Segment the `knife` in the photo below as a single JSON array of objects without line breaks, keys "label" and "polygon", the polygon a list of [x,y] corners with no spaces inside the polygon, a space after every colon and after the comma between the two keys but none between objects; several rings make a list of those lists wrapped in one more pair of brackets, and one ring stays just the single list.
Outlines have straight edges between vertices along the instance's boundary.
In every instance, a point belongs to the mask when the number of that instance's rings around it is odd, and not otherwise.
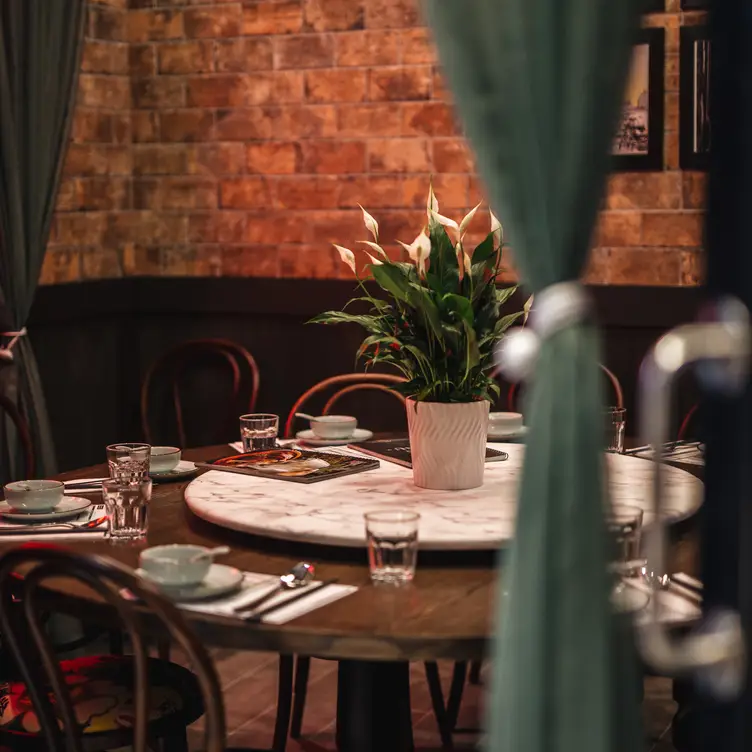
[{"label": "knife", "polygon": [[337,578],[324,581],[320,581],[304,588],[297,594],[278,603],[256,611],[251,608],[251,613],[247,614],[240,612],[238,615],[245,621],[250,621],[257,622],[261,620],[272,613],[325,588],[338,582]]}]

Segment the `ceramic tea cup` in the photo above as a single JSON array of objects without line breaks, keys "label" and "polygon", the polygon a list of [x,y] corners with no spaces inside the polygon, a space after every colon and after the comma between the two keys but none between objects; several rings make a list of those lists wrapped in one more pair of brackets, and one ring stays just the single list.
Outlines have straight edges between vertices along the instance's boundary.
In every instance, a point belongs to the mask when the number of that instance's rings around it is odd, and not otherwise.
[{"label": "ceramic tea cup", "polygon": [[45,512],[53,510],[64,499],[64,485],[61,481],[49,480],[27,480],[10,483],[4,486],[5,498],[11,508],[25,512]]},{"label": "ceramic tea cup", "polygon": [[203,546],[182,544],[174,544],[151,547],[141,552],[139,560],[140,567],[150,579],[165,586],[186,587],[197,585],[205,579],[213,562],[213,556],[208,548]]},{"label": "ceramic tea cup", "polygon": [[176,447],[162,446],[152,446],[150,452],[150,464],[149,469],[151,473],[163,473],[168,472],[176,468],[181,459],[181,449]]},{"label": "ceramic tea cup", "polygon": [[354,416],[338,415],[317,416],[310,420],[311,429],[317,438],[337,440],[350,438],[357,427],[357,420]]}]

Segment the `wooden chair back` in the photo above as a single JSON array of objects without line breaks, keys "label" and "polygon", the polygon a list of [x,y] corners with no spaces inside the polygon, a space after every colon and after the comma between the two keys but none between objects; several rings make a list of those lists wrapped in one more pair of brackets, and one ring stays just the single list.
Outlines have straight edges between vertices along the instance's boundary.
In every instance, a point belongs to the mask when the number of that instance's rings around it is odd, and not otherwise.
[{"label": "wooden chair back", "polygon": [[314,396],[334,387],[339,387],[326,402],[321,414],[323,415],[330,414],[333,407],[342,397],[353,392],[366,390],[390,393],[404,405],[405,397],[390,389],[389,385],[405,382],[403,377],[391,374],[369,373],[352,373],[333,376],[323,380],[306,391],[294,404],[287,418],[285,425],[285,437],[289,438],[291,435],[296,413],[304,409],[306,403]]},{"label": "wooden chair back", "polygon": [[134,685],[133,752],[147,752],[147,727],[149,716],[148,646],[140,625],[145,615],[156,618],[189,659],[200,690],[205,712],[205,746],[206,752],[221,752],[225,747],[225,727],[221,685],[209,655],[176,606],[159,592],[156,587],[140,578],[128,567],[105,557],[80,554],[51,544],[29,543],[0,555],[0,637],[4,646],[16,660],[37,716],[45,749],[51,752],[84,752],[83,730],[77,721],[71,696],[52,644],[44,627],[40,593],[46,581],[51,579],[70,578],[90,588],[117,611],[130,638],[133,652]]},{"label": "wooden chair back", "polygon": [[[30,479],[34,478],[35,468],[35,459],[34,450],[29,427],[24,417],[14,402],[5,395],[0,392],[0,411],[4,412],[13,425],[16,431],[24,459],[24,479]],[[9,482],[22,479],[16,478],[8,478],[3,482]]]},{"label": "wooden chair back", "polygon": [[260,383],[259,369],[254,358],[246,348],[230,340],[218,339],[200,339],[182,343],[170,350],[152,363],[142,383],[140,406],[143,435],[148,443],[154,443],[154,434],[149,418],[151,394],[158,374],[164,374],[171,393],[177,428],[177,436],[181,447],[189,446],[180,391],[180,384],[189,367],[211,360],[219,360],[227,366],[231,374],[232,384],[226,407],[219,411],[215,423],[217,430],[216,441],[225,441],[229,436],[228,431],[237,432],[236,422],[239,415],[254,411],[257,400]]},{"label": "wooden chair back", "polygon": [[[612,406],[621,408],[624,407],[624,399],[622,386],[614,373],[604,365],[599,364],[602,371],[609,381],[613,391],[615,401]],[[507,409],[512,412],[515,412],[517,397],[520,384],[512,384],[509,389],[507,395]]]},{"label": "wooden chair back", "polygon": [[677,441],[682,441],[686,439],[693,420],[698,410],[699,405],[695,403],[689,410],[684,417],[678,430],[677,437]]}]

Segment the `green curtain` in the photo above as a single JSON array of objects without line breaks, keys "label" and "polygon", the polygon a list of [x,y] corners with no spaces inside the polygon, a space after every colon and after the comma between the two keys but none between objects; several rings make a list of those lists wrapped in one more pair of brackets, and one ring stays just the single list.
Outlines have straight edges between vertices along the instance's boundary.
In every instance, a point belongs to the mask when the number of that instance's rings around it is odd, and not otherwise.
[{"label": "green curtain", "polygon": [[[37,285],[47,244],[72,119],[80,65],[86,0],[0,0],[0,331],[20,331],[26,323]],[[29,425],[35,447],[36,473],[41,477],[55,472],[54,452],[41,382],[32,349],[26,337],[21,337],[13,349],[14,363],[0,365],[0,388],[18,404]],[[10,477],[23,477],[12,429],[4,425],[6,445],[0,472]]]},{"label": "green curtain", "polygon": [[[520,495],[515,543],[500,578],[496,651],[487,717],[489,750],[508,752],[636,752],[641,746],[636,670],[628,626],[613,617],[608,603],[607,546],[603,532],[602,417],[599,334],[596,325],[586,322],[564,329],[542,342],[528,396],[527,420],[531,426]],[[534,293],[558,282],[577,280],[585,263],[609,164],[609,153],[625,86],[632,36],[639,22],[639,3],[608,0],[428,0],[428,8],[442,60],[492,203],[504,224],[524,286]]]}]

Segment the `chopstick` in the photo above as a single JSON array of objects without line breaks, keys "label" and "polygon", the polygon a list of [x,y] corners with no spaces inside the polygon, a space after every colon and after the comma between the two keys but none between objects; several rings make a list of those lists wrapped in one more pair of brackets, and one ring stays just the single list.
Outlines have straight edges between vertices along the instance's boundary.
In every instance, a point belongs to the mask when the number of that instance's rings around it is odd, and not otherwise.
[{"label": "chopstick", "polygon": [[259,621],[270,614],[329,586],[338,582],[337,578],[311,584],[295,595],[280,602],[260,610],[256,610],[252,607],[247,609],[252,613],[246,614],[242,611],[237,613],[244,621]]}]

